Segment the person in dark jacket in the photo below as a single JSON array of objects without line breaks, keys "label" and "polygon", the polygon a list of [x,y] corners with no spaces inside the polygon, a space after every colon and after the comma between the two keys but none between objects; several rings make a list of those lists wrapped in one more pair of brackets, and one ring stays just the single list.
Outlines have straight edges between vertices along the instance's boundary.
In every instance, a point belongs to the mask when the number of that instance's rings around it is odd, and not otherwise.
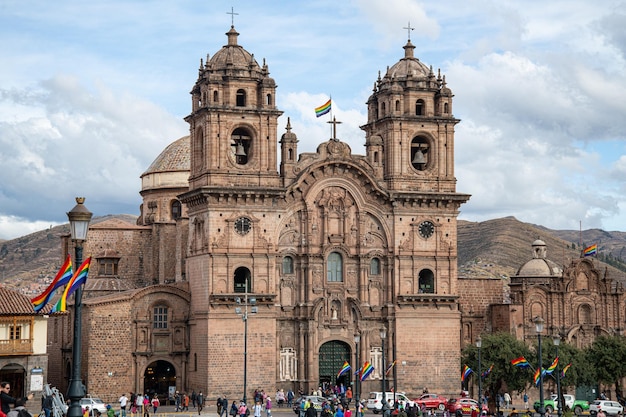
[{"label": "person in dark jacket", "polygon": [[[17,399],[9,395],[11,387],[9,382],[4,381],[0,383],[0,395],[1,409],[3,413],[8,414],[11,409],[9,404],[15,404]],[[25,402],[33,398],[32,392],[28,397],[24,397],[21,399]]]}]

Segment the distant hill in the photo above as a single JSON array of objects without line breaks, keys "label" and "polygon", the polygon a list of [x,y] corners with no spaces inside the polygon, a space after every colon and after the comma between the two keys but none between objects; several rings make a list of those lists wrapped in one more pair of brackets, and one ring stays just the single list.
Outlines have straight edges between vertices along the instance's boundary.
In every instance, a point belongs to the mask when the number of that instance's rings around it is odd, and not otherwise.
[{"label": "distant hill", "polygon": [[[480,222],[458,221],[458,237],[459,277],[499,277],[505,279],[514,274],[520,266],[532,257],[531,245],[534,240],[541,239],[547,244],[549,259],[562,266],[568,264],[572,258],[579,258],[582,248],[597,242],[599,246],[598,262],[601,270],[608,269],[611,277],[626,282],[626,232],[608,232],[597,229],[586,230],[582,232],[569,230],[553,230],[537,225],[520,222],[514,216]],[[0,283],[19,290],[28,295],[39,293],[54,276],[62,262],[60,240],[62,235],[69,234],[69,224],[64,224],[11,240],[0,242]],[[135,223],[138,216],[126,215],[109,215],[96,218],[91,222],[96,223],[113,218]]]},{"label": "distant hill", "polygon": [[[19,290],[28,295],[38,293],[44,284],[50,282],[62,264],[61,241],[61,236],[70,234],[69,223],[36,232],[14,239],[0,242],[0,283],[9,287]],[[113,218],[121,219],[134,224],[138,216],[123,215],[110,215],[94,218],[91,222],[95,224]]]},{"label": "distant hill", "polygon": [[[583,245],[579,245],[580,231],[559,231],[519,221],[513,217],[508,217],[480,222],[458,221],[458,236],[459,276],[509,276],[516,273],[520,266],[532,257],[532,242],[539,238],[547,244],[548,258],[562,266],[569,264],[572,258],[578,258],[583,248],[597,242],[600,248],[598,259],[600,269],[608,268],[610,277],[626,282],[626,250],[622,250],[626,245],[626,232],[606,232],[596,229],[587,230],[582,232]],[[616,262],[604,262],[610,255]]]}]

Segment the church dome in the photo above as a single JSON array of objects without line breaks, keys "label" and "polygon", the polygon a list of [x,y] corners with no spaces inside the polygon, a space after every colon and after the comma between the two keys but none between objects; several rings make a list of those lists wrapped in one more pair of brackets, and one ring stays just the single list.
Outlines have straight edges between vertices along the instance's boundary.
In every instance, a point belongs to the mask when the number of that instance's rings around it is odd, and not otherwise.
[{"label": "church dome", "polygon": [[167,146],[156,159],[152,162],[147,171],[142,174],[142,177],[149,174],[157,172],[186,171],[190,170],[190,136],[184,136]]},{"label": "church dome", "polygon": [[168,145],[141,176],[142,184],[142,191],[149,189],[179,187],[188,187],[188,179],[190,171],[190,136],[185,136]]},{"label": "church dome", "polygon": [[395,79],[418,78],[428,78],[430,74],[430,69],[417,58],[414,57],[414,51],[415,47],[409,40],[404,47],[405,51],[405,56],[398,62],[388,69],[386,76]]},{"label": "church dome", "polygon": [[239,34],[231,25],[231,29],[226,34],[228,38],[228,44],[223,47],[211,58],[207,64],[213,70],[223,70],[240,69],[260,71],[260,67],[254,58],[254,56],[247,51],[241,46],[237,44],[237,38]]},{"label": "church dome", "polygon": [[528,277],[543,277],[560,276],[562,272],[561,268],[559,268],[557,264],[547,259],[547,246],[545,242],[537,238],[532,244],[532,248],[533,258],[520,267],[515,276]]}]

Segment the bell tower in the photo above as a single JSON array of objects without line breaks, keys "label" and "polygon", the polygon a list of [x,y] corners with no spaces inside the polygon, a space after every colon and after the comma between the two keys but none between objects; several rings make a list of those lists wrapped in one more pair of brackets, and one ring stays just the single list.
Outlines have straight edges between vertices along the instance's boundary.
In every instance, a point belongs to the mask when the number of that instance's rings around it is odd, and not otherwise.
[{"label": "bell tower", "polygon": [[190,124],[191,167],[190,178],[190,190],[208,186],[251,187],[266,186],[275,187],[280,185],[277,167],[277,119],[283,113],[275,107],[275,82],[269,75],[269,70],[264,61],[261,67],[252,55],[237,43],[239,34],[232,25],[227,34],[227,44],[211,58],[207,57],[205,64],[201,60],[198,78],[192,90],[192,113],[184,119]]},{"label": "bell tower", "polygon": [[366,133],[367,155],[371,162],[382,161],[382,174],[390,190],[401,191],[405,190],[433,192],[455,192],[454,165],[454,127],[460,120],[452,116],[452,92],[446,85],[445,77],[435,76],[434,71],[414,56],[414,46],[409,39],[404,48],[404,57],[398,62],[387,70],[383,78],[379,75],[372,94],[368,100],[368,122],[362,128]]}]

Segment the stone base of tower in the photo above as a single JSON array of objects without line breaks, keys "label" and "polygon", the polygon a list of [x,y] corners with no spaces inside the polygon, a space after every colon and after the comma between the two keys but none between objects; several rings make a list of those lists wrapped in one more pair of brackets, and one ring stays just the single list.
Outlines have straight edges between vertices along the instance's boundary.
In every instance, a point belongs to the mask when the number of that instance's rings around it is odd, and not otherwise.
[{"label": "stone base of tower", "polygon": [[[460,390],[460,313],[456,310],[443,311],[436,308],[426,309],[408,307],[396,311],[395,325],[398,333],[395,346],[396,358],[395,373],[397,380],[397,390],[415,394],[421,393],[424,387],[428,388],[429,392],[436,393],[446,396],[456,396]],[[388,377],[393,379],[392,370]],[[393,388],[393,381],[388,386]],[[386,361],[392,363],[393,359]]]}]

